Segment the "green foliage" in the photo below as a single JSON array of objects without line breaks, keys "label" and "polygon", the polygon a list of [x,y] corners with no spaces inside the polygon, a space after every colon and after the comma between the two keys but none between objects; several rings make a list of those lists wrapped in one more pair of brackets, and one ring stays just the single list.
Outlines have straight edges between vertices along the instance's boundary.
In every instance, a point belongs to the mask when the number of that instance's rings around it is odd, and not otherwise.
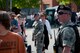
[{"label": "green foliage", "polygon": [[70,4],[71,0],[58,0],[56,1],[60,2],[58,3],[63,5]]},{"label": "green foliage", "polygon": [[3,9],[7,8],[6,7],[6,0],[0,0],[0,10]]},{"label": "green foliage", "polygon": [[39,0],[14,0],[12,1],[13,3],[13,7],[22,8],[33,8],[37,7],[38,9],[39,5]]},{"label": "green foliage", "polygon": [[[39,8],[39,3],[40,5],[39,0],[12,0],[12,7],[23,8]],[[6,3],[8,3],[9,4],[8,7],[10,6],[10,0],[0,0],[0,9],[6,9]]]},{"label": "green foliage", "polygon": [[60,3],[59,4],[67,5],[65,4],[71,4],[69,3],[74,2],[78,7],[80,4],[80,0],[56,0]]},{"label": "green foliage", "polygon": [[75,2],[77,6],[80,6],[80,0],[71,0]]}]

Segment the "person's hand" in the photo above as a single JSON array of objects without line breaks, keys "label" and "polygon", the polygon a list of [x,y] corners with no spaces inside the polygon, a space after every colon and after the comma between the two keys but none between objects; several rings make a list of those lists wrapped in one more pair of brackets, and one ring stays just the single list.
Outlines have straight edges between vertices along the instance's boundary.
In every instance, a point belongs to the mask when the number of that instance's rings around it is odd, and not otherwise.
[{"label": "person's hand", "polygon": [[50,35],[50,39],[52,39],[52,35]]},{"label": "person's hand", "polygon": [[26,33],[25,36],[26,37],[27,37]]},{"label": "person's hand", "polygon": [[32,37],[32,41],[36,40],[34,39],[36,38]]},{"label": "person's hand", "polygon": [[32,38],[32,41],[34,41],[34,38]]}]

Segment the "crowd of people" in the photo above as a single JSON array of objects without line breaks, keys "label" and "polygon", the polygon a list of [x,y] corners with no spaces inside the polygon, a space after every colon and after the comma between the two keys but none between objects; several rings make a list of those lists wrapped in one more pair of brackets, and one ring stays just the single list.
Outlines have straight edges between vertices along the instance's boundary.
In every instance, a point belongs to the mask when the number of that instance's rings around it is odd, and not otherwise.
[{"label": "crowd of people", "polygon": [[[15,19],[14,22],[12,22],[13,23],[15,23],[15,24],[16,25],[11,25],[11,22],[12,20],[11,21],[11,17],[12,16],[8,15],[8,13],[4,11],[0,11],[0,53],[26,53],[26,51],[23,39],[19,34],[15,33],[16,32],[18,31],[12,29],[13,28],[17,29],[18,27],[18,23],[17,25],[15,22],[17,22]],[[10,29],[11,28],[11,31]],[[13,31],[13,32],[12,33],[12,31]],[[15,31],[15,32],[14,33],[14,31]]]},{"label": "crowd of people", "polygon": [[[19,14],[15,15],[17,14],[13,13],[8,14],[8,12],[2,11],[0,11],[0,53],[28,53],[26,50],[24,41],[27,36],[25,32],[25,26],[26,20],[25,18],[21,18],[23,17]],[[57,31],[57,36],[58,36],[55,40],[54,49],[55,53],[78,53],[80,52],[79,47],[78,45],[78,47],[74,45],[77,45],[75,44],[78,38],[77,38],[76,34],[80,35],[79,34],[78,31],[76,25],[77,27],[76,22],[76,18],[75,18],[76,16],[72,16],[76,13],[73,14],[71,8],[67,6],[61,5],[60,4],[57,10],[58,15],[57,13],[57,19],[61,25],[59,28],[58,33]],[[33,14],[35,15],[31,17],[34,17],[34,22],[32,26],[34,27],[34,30],[32,36],[32,42],[33,40],[36,48],[37,53],[45,53],[46,48],[48,51],[49,41],[50,43],[49,36],[51,40],[53,38],[52,35],[53,35],[51,30],[51,26],[49,20],[47,20],[47,15],[43,12],[39,14]],[[72,18],[74,17],[74,21]],[[77,51],[75,48],[77,47]]]}]

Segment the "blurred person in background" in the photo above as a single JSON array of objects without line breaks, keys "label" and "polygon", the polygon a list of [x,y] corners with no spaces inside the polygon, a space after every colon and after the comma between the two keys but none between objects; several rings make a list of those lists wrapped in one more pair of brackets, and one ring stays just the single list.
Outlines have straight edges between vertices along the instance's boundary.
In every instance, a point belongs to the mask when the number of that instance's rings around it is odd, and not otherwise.
[{"label": "blurred person in background", "polygon": [[18,31],[18,22],[16,18],[16,14],[14,13],[12,13],[10,14],[11,18],[11,29],[10,30],[17,33]]},{"label": "blurred person in background", "polygon": [[44,44],[44,37],[43,30],[44,32],[44,27],[43,23],[39,20],[39,14],[35,14],[34,16],[35,22],[33,23],[34,29],[32,37],[32,41],[35,41],[35,45],[37,49],[37,53],[42,53],[42,51]]},{"label": "blurred person in background", "polygon": [[77,12],[72,12],[71,19],[71,21],[75,24],[77,24],[77,21],[78,17],[76,13]]},{"label": "blurred person in background", "polygon": [[48,51],[49,42],[49,36],[50,34],[50,39],[52,39],[52,34],[51,27],[49,22],[46,18],[46,14],[42,13],[40,16],[41,19],[39,20],[43,22],[44,26],[44,33],[43,31],[44,35],[44,44],[43,51],[44,53],[46,48]]},{"label": "blurred person in background", "polygon": [[25,30],[26,30],[25,25],[25,18],[22,18],[21,14],[17,14],[16,18],[18,22],[18,35],[19,33],[22,37],[25,43],[26,48],[27,46],[27,42],[26,38],[27,36]]},{"label": "blurred person in background", "polygon": [[21,36],[14,32],[11,32],[10,29],[10,17],[7,13],[7,12],[0,11],[0,53],[26,53],[25,46],[23,40]]}]

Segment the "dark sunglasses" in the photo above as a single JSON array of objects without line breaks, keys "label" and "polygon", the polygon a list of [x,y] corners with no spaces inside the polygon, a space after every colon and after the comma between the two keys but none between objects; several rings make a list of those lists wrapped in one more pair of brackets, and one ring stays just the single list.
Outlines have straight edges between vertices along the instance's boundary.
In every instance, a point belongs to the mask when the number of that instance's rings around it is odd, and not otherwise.
[{"label": "dark sunglasses", "polygon": [[57,13],[60,15],[67,14],[69,13],[59,12]]}]

